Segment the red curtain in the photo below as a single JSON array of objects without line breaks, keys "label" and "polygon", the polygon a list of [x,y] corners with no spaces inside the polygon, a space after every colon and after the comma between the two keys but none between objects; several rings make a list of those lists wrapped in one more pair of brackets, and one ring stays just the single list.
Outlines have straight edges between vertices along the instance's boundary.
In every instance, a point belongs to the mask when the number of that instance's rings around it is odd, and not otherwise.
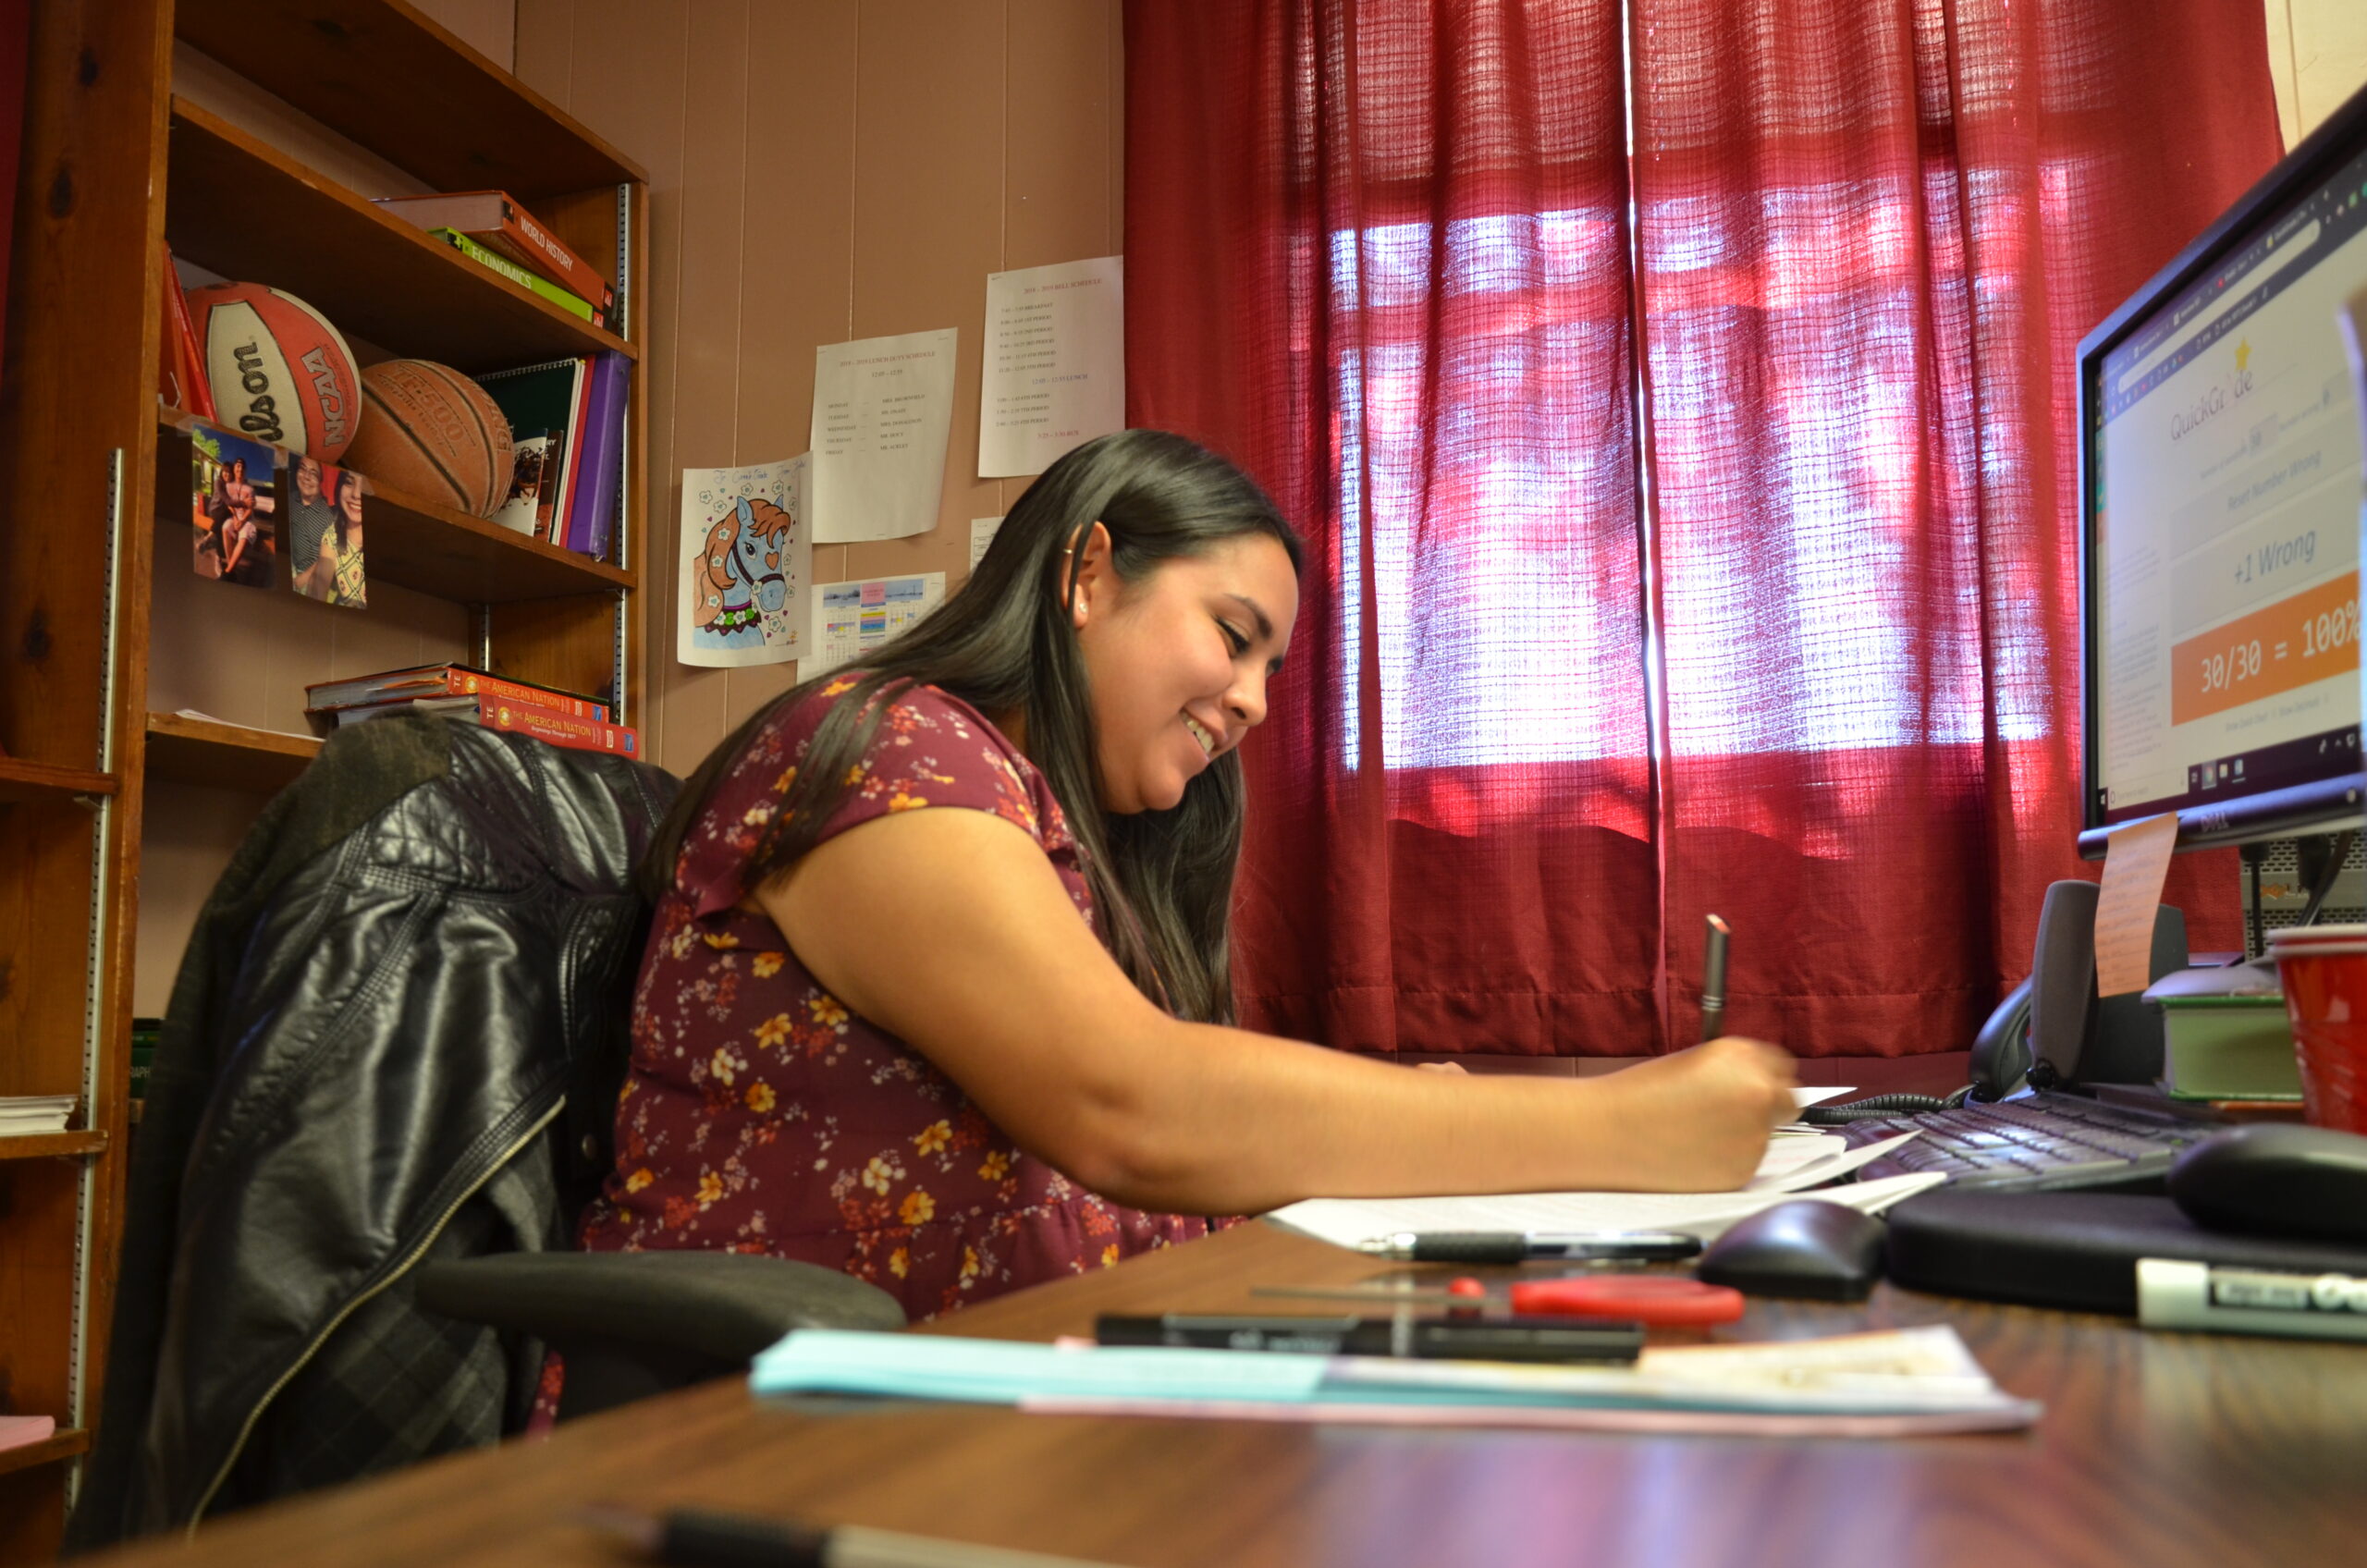
[{"label": "red curtain", "polygon": [[[1957,1050],[2027,957],[2044,883],[2075,875],[2078,667],[2070,363],[2076,340],[2275,160],[2278,141],[2258,11],[2203,0],[1761,0],[1134,2],[1126,16],[1129,417],[1225,449],[1268,484],[1315,545],[1289,668],[1246,757],[1254,792],[1235,967],[1247,1018],[1275,1031],[1361,1049],[1636,1055],[1691,1037],[1701,914],[1716,909],[1736,930],[1728,1024],[1813,1056]],[[2201,947],[2238,946],[2234,867],[2226,854],[2182,860],[2172,885]]]}]

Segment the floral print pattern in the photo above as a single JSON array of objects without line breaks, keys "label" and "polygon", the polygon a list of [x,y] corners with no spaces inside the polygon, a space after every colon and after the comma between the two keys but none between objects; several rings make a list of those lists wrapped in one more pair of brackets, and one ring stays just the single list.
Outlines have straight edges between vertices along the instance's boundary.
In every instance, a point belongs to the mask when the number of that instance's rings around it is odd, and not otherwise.
[{"label": "floral print pattern", "polygon": [[[928,1060],[828,994],[762,913],[746,906],[745,864],[792,781],[820,719],[855,683],[844,675],[756,734],[686,838],[672,889],[657,907],[636,991],[629,1075],[617,1106],[617,1166],[583,1218],[580,1241],[589,1250],[718,1248],[779,1256],[836,1268],[890,1292],[914,1319],[1206,1233],[1205,1219],[1142,1213],[1107,1202],[1017,1147]],[[1049,786],[1021,753],[975,709],[934,687],[914,687],[891,703],[823,839],[889,813],[931,807],[984,810],[1023,827],[1043,849],[1089,927],[1096,918],[1073,839]]]}]

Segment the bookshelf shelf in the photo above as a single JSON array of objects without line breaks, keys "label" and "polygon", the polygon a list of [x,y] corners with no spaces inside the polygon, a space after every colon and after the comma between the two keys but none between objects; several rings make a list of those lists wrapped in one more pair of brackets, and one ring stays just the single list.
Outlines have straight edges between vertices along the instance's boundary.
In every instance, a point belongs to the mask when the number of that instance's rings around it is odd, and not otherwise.
[{"label": "bookshelf shelf", "polygon": [[0,756],[0,804],[66,801],[79,795],[103,796],[116,794],[118,781],[108,774],[62,767]]},{"label": "bookshelf shelf", "polygon": [[[363,516],[364,554],[369,578],[444,598],[476,604],[506,603],[637,588],[638,575],[460,511],[373,484]],[[185,495],[189,484],[189,440],[182,419],[168,412],[160,414],[158,494]]]},{"label": "bookshelf shelf", "polygon": [[109,1145],[109,1136],[104,1131],[84,1130],[47,1133],[0,1137],[0,1161],[52,1158],[74,1158],[102,1153]]},{"label": "bookshelf shelf", "polygon": [[313,117],[441,191],[500,188],[531,204],[535,199],[647,179],[645,171],[546,99],[402,0],[179,0],[173,22],[178,36]]},{"label": "bookshelf shelf", "polygon": [[176,255],[227,276],[285,288],[319,310],[342,331],[394,354],[435,360],[471,373],[608,349],[637,359],[637,349],[613,333],[596,328],[311,170],[192,103],[175,97],[171,106],[166,239]]},{"label": "bookshelf shelf", "polygon": [[59,1431],[44,1441],[0,1452],[0,1475],[23,1470],[80,1455],[89,1451],[91,1435],[87,1429],[72,1428]]},{"label": "bookshelf shelf", "polygon": [[320,752],[323,742],[318,739],[288,735],[178,714],[152,713],[147,716],[146,775],[151,778],[202,786],[273,793],[293,781]]}]

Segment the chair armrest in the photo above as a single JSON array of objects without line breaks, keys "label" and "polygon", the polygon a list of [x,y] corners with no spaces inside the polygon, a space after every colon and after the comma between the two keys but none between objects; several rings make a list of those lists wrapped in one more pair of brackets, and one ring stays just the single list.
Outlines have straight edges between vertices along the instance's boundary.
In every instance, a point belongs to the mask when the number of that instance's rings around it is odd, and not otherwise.
[{"label": "chair armrest", "polygon": [[721,1364],[744,1365],[794,1328],[892,1330],[905,1327],[905,1313],[887,1292],[830,1268],[767,1256],[703,1251],[594,1252],[507,1253],[436,1263],[420,1269],[416,1301],[426,1310],[504,1330],[532,1334],[563,1349],[580,1341],[686,1354]]}]

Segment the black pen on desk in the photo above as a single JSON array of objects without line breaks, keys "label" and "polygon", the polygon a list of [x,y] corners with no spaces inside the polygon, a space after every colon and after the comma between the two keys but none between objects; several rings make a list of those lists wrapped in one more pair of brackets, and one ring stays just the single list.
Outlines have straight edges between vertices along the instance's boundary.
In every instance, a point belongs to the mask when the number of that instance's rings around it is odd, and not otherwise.
[{"label": "black pen on desk", "polygon": [[1730,928],[1719,915],[1711,913],[1706,918],[1704,976],[1701,998],[1700,1040],[1705,1043],[1718,1037],[1723,1029]]},{"label": "black pen on desk", "polygon": [[1470,1231],[1422,1232],[1403,1231],[1359,1242],[1357,1250],[1369,1255],[1401,1260],[1473,1265],[1509,1265],[1536,1260],[1594,1261],[1676,1261],[1700,1253],[1702,1243],[1691,1234],[1663,1231],[1608,1231],[1561,1233],[1510,1231]]},{"label": "black pen on desk", "polygon": [[1307,1354],[1535,1363],[1632,1362],[1640,1354],[1644,1338],[1640,1324],[1624,1321],[1563,1322],[1419,1319],[1402,1315],[1392,1317],[1175,1315],[1150,1317],[1103,1315],[1097,1319],[1096,1341],[1101,1346],[1188,1348]]},{"label": "black pen on desk", "polygon": [[586,1511],[582,1522],[640,1549],[655,1561],[679,1568],[1113,1568],[1117,1565],[852,1525],[820,1528],[716,1512],[676,1509],[658,1515],[604,1509]]}]

